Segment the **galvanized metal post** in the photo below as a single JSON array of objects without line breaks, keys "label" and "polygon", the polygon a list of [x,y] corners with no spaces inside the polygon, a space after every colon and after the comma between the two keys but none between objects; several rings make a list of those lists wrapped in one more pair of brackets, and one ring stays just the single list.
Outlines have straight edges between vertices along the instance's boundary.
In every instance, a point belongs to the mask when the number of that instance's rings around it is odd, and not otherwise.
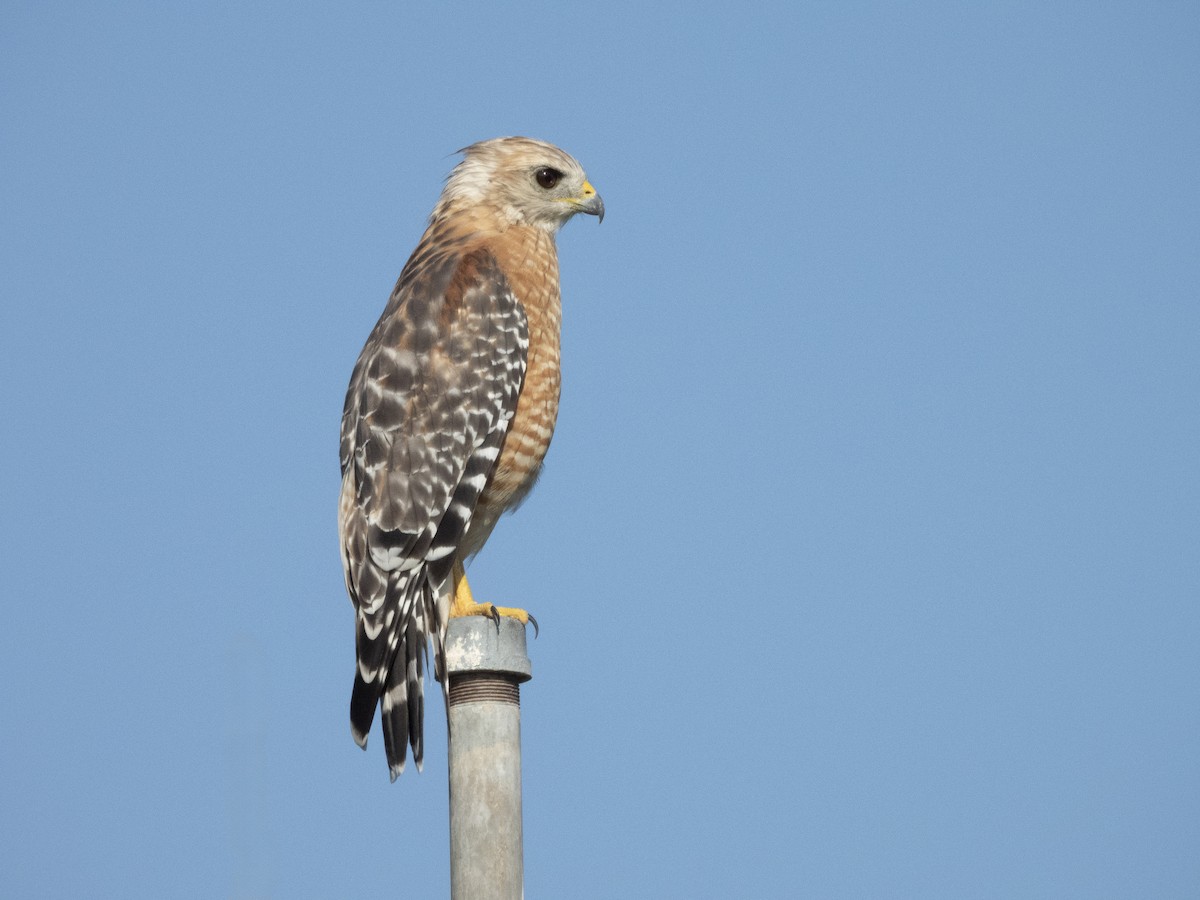
[{"label": "galvanized metal post", "polygon": [[523,856],[519,684],[532,678],[524,626],[512,618],[503,618],[497,623],[481,616],[450,619],[445,647],[449,688],[449,750],[451,898],[457,900],[519,900],[523,897]]}]

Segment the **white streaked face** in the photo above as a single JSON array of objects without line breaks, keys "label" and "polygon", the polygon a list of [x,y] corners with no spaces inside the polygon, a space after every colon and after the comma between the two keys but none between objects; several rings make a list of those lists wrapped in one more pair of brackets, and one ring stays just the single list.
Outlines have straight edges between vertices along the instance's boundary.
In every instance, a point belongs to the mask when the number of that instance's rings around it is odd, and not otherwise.
[{"label": "white streaked face", "polygon": [[577,212],[603,216],[603,205],[579,163],[572,157],[553,145],[524,138],[501,138],[473,145],[465,149],[466,157],[452,173],[442,199],[495,204],[509,221],[533,224],[554,232]]}]

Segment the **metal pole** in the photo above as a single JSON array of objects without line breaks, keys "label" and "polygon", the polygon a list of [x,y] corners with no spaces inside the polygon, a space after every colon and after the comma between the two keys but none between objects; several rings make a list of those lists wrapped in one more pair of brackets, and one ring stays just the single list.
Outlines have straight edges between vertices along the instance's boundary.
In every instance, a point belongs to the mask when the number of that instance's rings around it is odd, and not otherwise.
[{"label": "metal pole", "polygon": [[498,623],[482,616],[451,618],[447,632],[445,648],[449,685],[449,757],[451,900],[519,900],[523,897],[523,856],[519,684],[531,678],[524,626],[513,618],[501,618]]}]

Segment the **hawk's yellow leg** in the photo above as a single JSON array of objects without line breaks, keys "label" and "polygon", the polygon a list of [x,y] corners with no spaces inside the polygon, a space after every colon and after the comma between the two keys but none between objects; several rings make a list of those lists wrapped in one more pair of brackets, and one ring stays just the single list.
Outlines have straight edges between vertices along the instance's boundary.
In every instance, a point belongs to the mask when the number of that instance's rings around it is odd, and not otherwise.
[{"label": "hawk's yellow leg", "polygon": [[536,636],[538,632],[537,620],[525,610],[517,608],[499,607],[489,603],[477,603],[474,599],[467,580],[464,568],[461,563],[455,563],[452,572],[455,588],[449,617],[456,617],[476,615],[491,618],[498,624],[501,616],[514,618],[523,624],[533,624]]}]

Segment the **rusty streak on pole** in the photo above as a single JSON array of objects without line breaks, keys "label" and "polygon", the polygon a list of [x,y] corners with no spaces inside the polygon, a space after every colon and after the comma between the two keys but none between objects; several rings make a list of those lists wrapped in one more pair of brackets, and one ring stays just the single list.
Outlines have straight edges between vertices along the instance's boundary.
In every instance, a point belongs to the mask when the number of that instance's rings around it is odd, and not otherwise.
[{"label": "rusty streak on pole", "polygon": [[486,617],[472,616],[450,619],[445,646],[449,682],[449,757],[451,900],[519,900],[523,895],[523,856],[519,684],[531,678],[524,626],[513,618],[501,618],[498,624]]}]

